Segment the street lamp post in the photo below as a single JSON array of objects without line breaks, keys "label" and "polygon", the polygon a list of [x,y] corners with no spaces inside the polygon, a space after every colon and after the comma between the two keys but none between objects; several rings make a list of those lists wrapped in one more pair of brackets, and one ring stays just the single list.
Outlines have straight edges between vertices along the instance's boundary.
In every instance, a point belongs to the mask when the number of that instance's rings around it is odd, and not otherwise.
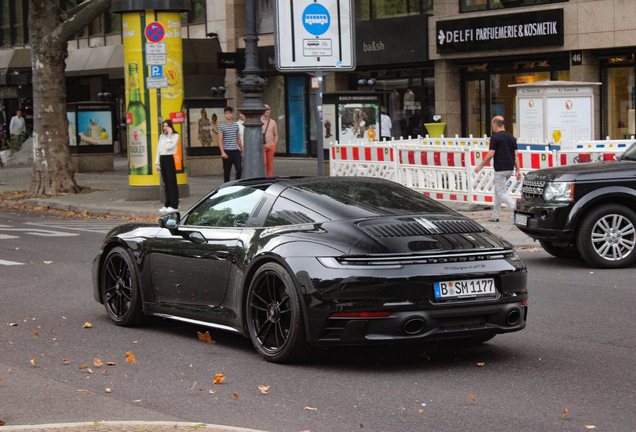
[{"label": "street lamp post", "polygon": [[244,94],[244,102],[238,109],[246,116],[244,137],[245,141],[244,146],[245,150],[243,172],[245,178],[264,177],[265,173],[263,145],[261,117],[265,110],[261,94],[268,85],[268,80],[259,76],[258,59],[258,37],[256,31],[256,0],[246,0],[245,4],[246,14],[246,33],[244,39],[246,44],[244,78],[237,78],[236,82],[237,86]]}]

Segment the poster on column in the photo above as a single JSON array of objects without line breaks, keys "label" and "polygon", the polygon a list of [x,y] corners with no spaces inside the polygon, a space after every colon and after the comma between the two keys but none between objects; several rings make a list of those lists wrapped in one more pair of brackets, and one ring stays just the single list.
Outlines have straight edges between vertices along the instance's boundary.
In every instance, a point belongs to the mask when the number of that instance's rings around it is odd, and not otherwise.
[{"label": "poster on column", "polygon": [[518,111],[519,119],[519,126],[518,141],[523,142],[540,142],[544,140],[543,98],[539,97],[537,98],[519,98],[519,107]]},{"label": "poster on column", "polygon": [[548,119],[548,140],[553,139],[556,144],[560,144],[563,149],[574,149],[574,142],[592,140],[592,116],[591,111],[592,97],[551,97],[547,99]]},{"label": "poster on column", "polygon": [[159,135],[162,131],[161,121],[175,118],[174,128],[180,137],[175,162],[178,184],[187,184],[187,179],[182,147],[183,94],[181,23],[180,13],[175,12],[157,12],[152,9],[144,12],[127,13],[122,16],[122,33],[124,48],[125,80],[126,90],[126,117],[128,141],[129,171],[129,185],[134,186],[152,186],[160,184],[160,179],[154,163]]}]

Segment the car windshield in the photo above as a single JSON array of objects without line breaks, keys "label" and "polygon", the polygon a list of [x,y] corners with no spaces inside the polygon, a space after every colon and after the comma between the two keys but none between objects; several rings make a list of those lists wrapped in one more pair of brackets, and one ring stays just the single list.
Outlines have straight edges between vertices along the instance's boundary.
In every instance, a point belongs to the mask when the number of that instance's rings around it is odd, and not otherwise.
[{"label": "car windshield", "polygon": [[636,142],[630,146],[620,157],[621,160],[636,160]]},{"label": "car windshield", "polygon": [[346,179],[341,178],[315,182],[303,183],[285,191],[282,196],[311,208],[332,220],[377,216],[422,214],[429,213],[447,213],[452,211],[430,198],[396,183],[385,181]]}]

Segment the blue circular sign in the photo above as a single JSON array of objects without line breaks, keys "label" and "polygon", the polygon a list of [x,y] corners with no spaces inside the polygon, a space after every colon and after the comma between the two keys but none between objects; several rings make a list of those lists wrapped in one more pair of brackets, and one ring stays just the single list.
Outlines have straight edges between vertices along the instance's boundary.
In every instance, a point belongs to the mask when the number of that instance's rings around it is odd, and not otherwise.
[{"label": "blue circular sign", "polygon": [[330,15],[327,9],[322,5],[318,3],[313,3],[306,7],[303,13],[302,18],[304,28],[312,35],[319,36],[325,33],[329,29],[330,23]]}]

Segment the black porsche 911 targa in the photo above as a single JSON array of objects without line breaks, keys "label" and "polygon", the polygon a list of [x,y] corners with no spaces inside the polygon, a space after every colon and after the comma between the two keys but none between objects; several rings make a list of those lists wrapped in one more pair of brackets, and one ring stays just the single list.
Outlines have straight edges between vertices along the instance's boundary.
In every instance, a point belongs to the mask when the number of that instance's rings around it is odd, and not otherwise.
[{"label": "black porsche 911 targa", "polygon": [[519,331],[527,325],[527,269],[508,242],[446,206],[394,182],[374,178],[324,177],[320,178],[269,178],[241,180],[224,184],[182,214],[174,213],[161,216],[158,225],[143,223],[127,224],[114,228],[107,235],[93,263],[94,298],[104,305],[109,318],[120,326],[139,324],[146,315],[158,316],[233,331],[250,338],[258,352],[270,362],[290,362],[304,356],[307,346],[348,345],[450,339],[472,343],[484,342],[501,333]]}]

